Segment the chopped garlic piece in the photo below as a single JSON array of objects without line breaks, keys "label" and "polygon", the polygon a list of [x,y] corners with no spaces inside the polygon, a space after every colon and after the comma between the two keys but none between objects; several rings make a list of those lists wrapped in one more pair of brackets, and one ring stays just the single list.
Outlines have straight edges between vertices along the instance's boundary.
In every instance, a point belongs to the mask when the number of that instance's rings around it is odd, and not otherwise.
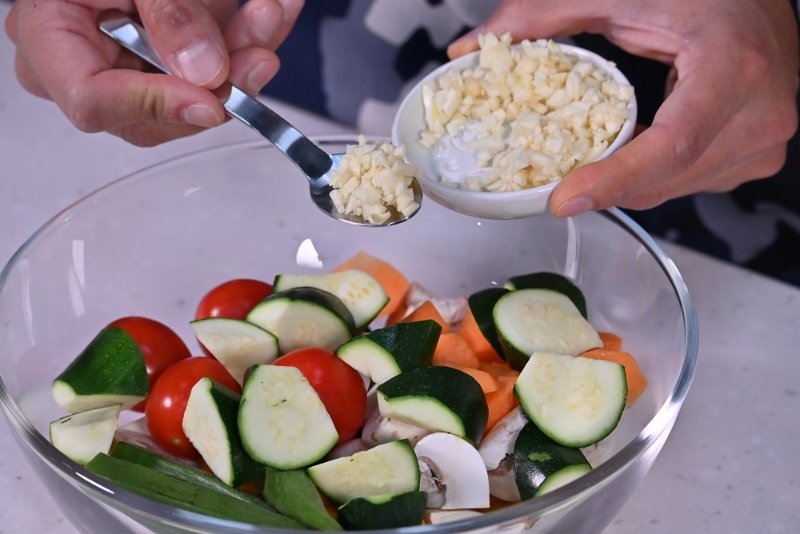
[{"label": "chopped garlic piece", "polygon": [[423,86],[422,91],[426,130],[420,132],[419,144],[432,149],[445,135],[456,138],[466,127],[477,131],[466,148],[476,153],[481,173],[455,182],[443,180],[447,185],[478,191],[516,191],[544,185],[559,179],[575,168],[596,159],[613,143],[629,115],[628,105],[634,96],[633,87],[618,82],[608,73],[585,60],[565,51],[552,40],[524,41],[512,49],[510,33],[499,37],[491,33],[479,36],[480,52],[478,66],[460,71],[450,69],[432,83]]},{"label": "chopped garlic piece", "polygon": [[414,199],[414,192],[411,186],[415,178],[419,178],[420,173],[418,169],[404,161],[404,150],[402,146],[397,147],[388,142],[369,144],[362,134],[358,139],[358,145],[348,145],[345,153],[341,157],[338,168],[332,171],[330,184],[333,189],[330,196],[337,210],[343,214],[359,216],[366,222],[372,224],[382,224],[391,217],[390,206],[405,217],[409,217],[419,209],[420,205]]}]

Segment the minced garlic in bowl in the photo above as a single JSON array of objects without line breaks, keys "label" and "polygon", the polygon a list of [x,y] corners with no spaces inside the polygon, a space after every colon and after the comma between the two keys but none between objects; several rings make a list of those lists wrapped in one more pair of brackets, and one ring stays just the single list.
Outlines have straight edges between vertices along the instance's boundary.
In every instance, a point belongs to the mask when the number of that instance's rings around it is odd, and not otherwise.
[{"label": "minced garlic in bowl", "polygon": [[405,144],[407,160],[421,170],[420,184],[428,197],[452,209],[474,216],[502,219],[524,217],[548,211],[550,193],[560,179],[579,166],[608,156],[633,137],[637,109],[633,87],[614,64],[587,50],[546,40],[528,41],[512,44],[510,35],[485,34],[479,37],[480,50],[447,63],[428,75],[412,89],[400,105],[393,127],[394,144]]}]

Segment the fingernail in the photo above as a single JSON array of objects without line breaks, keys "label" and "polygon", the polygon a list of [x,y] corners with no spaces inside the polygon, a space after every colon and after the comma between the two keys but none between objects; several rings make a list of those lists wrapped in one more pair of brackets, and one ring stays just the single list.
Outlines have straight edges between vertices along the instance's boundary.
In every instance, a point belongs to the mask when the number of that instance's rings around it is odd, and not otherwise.
[{"label": "fingernail", "polygon": [[250,94],[257,94],[266,84],[269,80],[270,75],[269,66],[266,62],[260,62],[253,68],[250,71],[247,78],[247,89]]},{"label": "fingernail", "polygon": [[253,12],[252,17],[253,15],[252,31],[255,38],[261,43],[265,44],[270,42],[274,36],[284,17],[283,10],[274,4],[268,4],[268,5]]},{"label": "fingernail", "polygon": [[186,123],[207,128],[218,126],[220,122],[215,113],[208,106],[200,104],[194,104],[186,109],[183,114],[183,118]]},{"label": "fingernail", "polygon": [[208,40],[203,40],[193,44],[176,54],[175,58],[177,63],[178,73],[182,78],[196,85],[201,86],[205,85],[211,82],[223,68],[224,60],[221,52],[213,42]]},{"label": "fingernail", "polygon": [[483,26],[479,26],[454,41],[448,46],[447,51],[448,56],[452,59],[473,51],[478,48],[478,36],[484,31]]},{"label": "fingernail", "polygon": [[591,199],[587,197],[580,197],[571,199],[561,204],[556,213],[556,217],[572,217],[593,209],[593,203]]}]

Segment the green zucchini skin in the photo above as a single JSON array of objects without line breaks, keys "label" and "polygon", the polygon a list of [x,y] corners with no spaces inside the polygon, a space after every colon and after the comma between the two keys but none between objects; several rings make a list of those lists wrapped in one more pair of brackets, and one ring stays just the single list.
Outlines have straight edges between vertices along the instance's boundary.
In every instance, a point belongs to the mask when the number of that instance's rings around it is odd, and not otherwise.
[{"label": "green zucchini skin", "polygon": [[[427,400],[439,407],[441,406],[450,411],[460,420],[463,426],[463,437],[475,443],[480,441],[488,420],[488,407],[484,393],[477,381],[462,371],[447,366],[432,366],[411,370],[396,376],[378,387],[379,403],[385,401],[389,403],[411,399]],[[382,414],[402,422],[406,422],[434,430],[448,430],[440,428],[430,428],[425,425],[425,413],[416,413],[413,420],[404,420],[396,415]]]},{"label": "green zucchini skin", "polygon": [[536,272],[512,277],[507,280],[505,287],[512,290],[521,289],[548,289],[562,293],[572,301],[585,319],[588,319],[588,312],[586,300],[584,295],[580,288],[573,282],[561,274],[550,272]]},{"label": "green zucchini skin", "polygon": [[338,297],[352,313],[355,321],[355,328],[360,329],[366,327],[388,303],[389,297],[378,281],[370,274],[361,270],[350,269],[345,271],[322,274],[312,274],[304,275],[286,274],[276,276],[273,282],[274,291],[279,292],[296,287],[313,287],[327,291]]},{"label": "green zucchini skin", "polygon": [[407,440],[396,440],[354,454],[350,456],[342,457],[313,465],[307,468],[306,472],[317,488],[335,502],[341,505],[353,499],[420,490],[420,477],[419,462],[414,450]]},{"label": "green zucchini skin", "polygon": [[[67,386],[82,403],[79,409],[62,406],[68,412],[81,411],[109,404],[107,396],[119,396],[130,397],[130,401],[123,404],[123,409],[130,408],[149,394],[149,383],[146,368],[141,350],[133,337],[120,327],[112,326],[103,329],[53,382],[54,388]],[[105,400],[98,399],[99,404],[91,403],[91,396],[104,396]]]},{"label": "green zucchini skin", "polygon": [[[199,380],[192,390],[183,423],[184,432],[212,470],[224,482],[230,486],[235,487],[251,481],[264,471],[264,466],[250,457],[244,449],[238,428],[238,416],[241,396],[228,388],[207,377]],[[186,417],[192,413],[195,395],[207,396],[221,425],[218,429],[219,435],[212,437],[227,443],[229,451],[225,458],[226,468],[230,469],[231,478],[226,480],[214,469],[222,460],[221,456],[223,452],[217,444],[213,444],[209,447],[205,441],[212,425],[208,423],[202,425],[203,417],[197,427],[191,427],[191,418]]]},{"label": "green zucchini skin", "polygon": [[468,303],[471,311],[480,330],[486,339],[491,345],[498,355],[504,357],[502,346],[496,328],[493,313],[494,307],[498,300],[510,290],[506,288],[496,287],[492,287],[471,294],[468,298]]},{"label": "green zucchini skin", "polygon": [[248,502],[195,483],[185,481],[150,468],[100,453],[85,466],[89,471],[127,490],[155,501],[189,511],[222,519],[270,527],[297,529],[304,529],[305,525],[295,520],[273,512],[266,507]]},{"label": "green zucchini skin", "polygon": [[125,442],[120,441],[115,444],[109,453],[111,457],[146,467],[188,482],[193,483],[244,501],[263,506],[268,505],[264,501],[248,493],[232,488],[216,477],[196,468],[179,461]]},{"label": "green zucchini skin", "polygon": [[[342,301],[330,292],[312,287],[296,287],[272,294],[255,306],[246,317],[246,321],[253,323],[276,336],[282,354],[301,348],[315,346],[334,350],[354,335],[356,331],[354,319],[351,313]],[[303,331],[303,322],[309,319],[302,314],[319,313],[323,310],[314,321],[306,323],[310,325],[316,322],[314,330],[318,333],[310,338],[298,334]],[[328,332],[323,337],[319,334],[323,315]]]},{"label": "green zucchini skin", "polygon": [[514,455],[514,467],[516,483],[522,500],[530,499],[542,494],[546,488],[554,489],[560,485],[558,479],[569,476],[573,473],[584,473],[590,471],[591,467],[580,449],[564,446],[557,443],[544,434],[533,422],[529,422],[520,432],[515,443]]},{"label": "green zucchini skin", "polygon": [[391,495],[354,499],[341,506],[338,514],[339,520],[347,530],[373,530],[398,528],[417,525],[421,524],[426,510],[427,500],[427,494],[423,491],[414,491]]},{"label": "green zucchini skin", "polygon": [[318,530],[329,531],[340,531],[344,529],[328,512],[316,487],[304,470],[292,470],[284,471],[268,467],[265,473],[264,486],[262,494],[265,500],[273,506],[281,513]]},{"label": "green zucchini skin", "polygon": [[337,355],[349,364],[378,383],[382,383],[398,374],[430,365],[443,327],[431,319],[407,323],[399,323],[365,333],[355,337],[338,348]]}]

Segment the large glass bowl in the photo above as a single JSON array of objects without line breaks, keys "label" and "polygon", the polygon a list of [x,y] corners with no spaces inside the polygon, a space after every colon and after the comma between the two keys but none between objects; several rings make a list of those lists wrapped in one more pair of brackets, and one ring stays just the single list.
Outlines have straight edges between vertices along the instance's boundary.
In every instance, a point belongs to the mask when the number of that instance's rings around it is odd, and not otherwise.
[{"label": "large glass bowl", "polygon": [[[481,220],[449,211],[433,202],[424,202],[420,214],[405,223],[386,229],[356,227],[330,219],[310,202],[306,180],[292,164],[267,143],[256,142],[218,148],[165,162],[116,181],[55,216],[18,250],[0,276],[0,400],[27,458],[64,513],[81,532],[266,532],[258,527],[222,521],[149,501],[100,479],[63,456],[48,441],[47,423],[63,415],[50,397],[50,383],[106,323],[123,315],[141,315],[155,318],[173,327],[199,355],[189,324],[201,294],[226,279],[248,277],[269,280],[278,273],[313,271],[332,267],[362,250],[391,262],[412,280],[444,296],[464,296],[515,275],[542,270],[560,272],[574,279],[586,293],[590,320],[597,329],[622,335],[626,349],[636,355],[650,383],[640,400],[624,414],[619,427],[589,455],[596,468],[585,476],[549,494],[469,520],[399,530],[403,532],[485,532],[530,527],[529,533],[598,533],[607,526],[651,467],[669,434],[690,385],[696,362],[697,328],[695,312],[680,273],[652,239],[623,214],[614,210],[562,220],[547,215],[509,221]],[[329,152],[343,152],[348,139],[319,141]]]}]

